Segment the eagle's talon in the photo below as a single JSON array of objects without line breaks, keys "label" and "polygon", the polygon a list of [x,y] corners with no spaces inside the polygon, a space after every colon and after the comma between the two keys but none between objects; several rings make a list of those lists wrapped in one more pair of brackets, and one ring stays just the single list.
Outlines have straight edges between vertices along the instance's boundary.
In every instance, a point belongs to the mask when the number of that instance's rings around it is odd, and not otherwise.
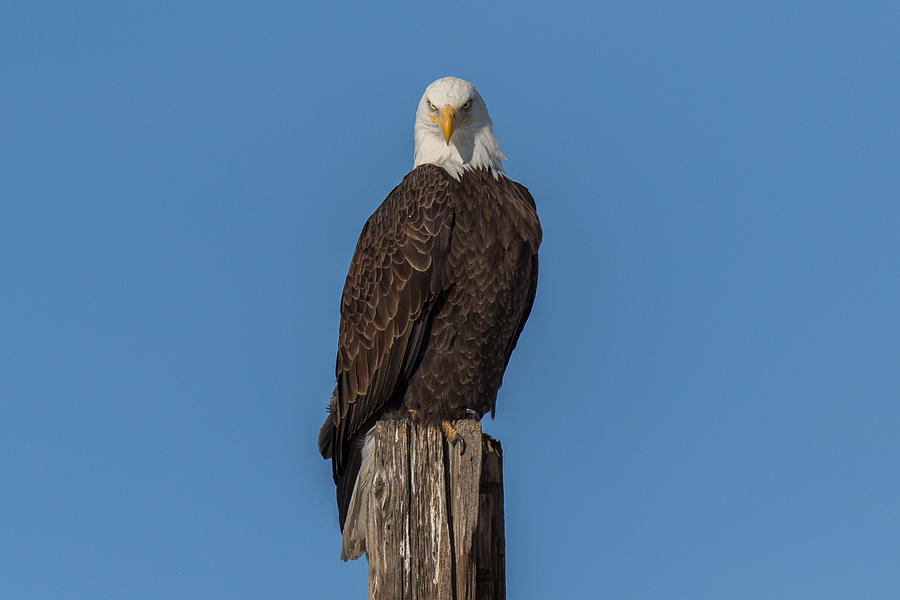
[{"label": "eagle's talon", "polygon": [[466,418],[476,420],[480,420],[481,416],[478,412],[470,408],[466,408],[465,410]]},{"label": "eagle's talon", "polygon": [[465,454],[466,445],[463,438],[453,426],[450,421],[441,421],[441,428],[448,442],[455,447],[459,448],[460,455]]}]

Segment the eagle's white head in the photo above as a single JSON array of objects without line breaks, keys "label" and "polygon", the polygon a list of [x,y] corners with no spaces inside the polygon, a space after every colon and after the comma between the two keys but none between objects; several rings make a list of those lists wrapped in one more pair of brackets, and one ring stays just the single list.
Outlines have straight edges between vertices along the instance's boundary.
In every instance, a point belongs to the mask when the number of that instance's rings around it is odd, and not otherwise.
[{"label": "eagle's white head", "polygon": [[489,168],[496,178],[503,172],[502,161],[506,158],[501,151],[499,144],[492,130],[492,123],[483,99],[471,83],[455,77],[445,77],[435,81],[427,87],[419,103],[414,128],[415,149],[414,154],[414,166],[429,163],[441,166],[457,179],[464,170],[475,168]]}]

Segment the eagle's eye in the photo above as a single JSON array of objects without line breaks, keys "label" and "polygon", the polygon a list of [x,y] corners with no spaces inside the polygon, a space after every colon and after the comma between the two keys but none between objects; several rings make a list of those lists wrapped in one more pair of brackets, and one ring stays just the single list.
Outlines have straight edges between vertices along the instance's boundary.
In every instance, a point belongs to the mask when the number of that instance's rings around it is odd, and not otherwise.
[{"label": "eagle's eye", "polygon": [[470,99],[463,104],[461,108],[464,110],[468,110],[470,109],[472,104],[472,100]]},{"label": "eagle's eye", "polygon": [[437,110],[436,106],[431,103],[430,100],[426,99],[427,107],[432,111],[437,111]]}]

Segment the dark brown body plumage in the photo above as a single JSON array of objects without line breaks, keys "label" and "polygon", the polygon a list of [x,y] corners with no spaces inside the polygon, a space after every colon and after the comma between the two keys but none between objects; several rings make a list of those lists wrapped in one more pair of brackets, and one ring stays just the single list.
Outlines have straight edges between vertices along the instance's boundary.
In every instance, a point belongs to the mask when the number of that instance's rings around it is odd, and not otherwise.
[{"label": "dark brown body plumage", "polygon": [[495,408],[496,395],[506,366],[532,306],[536,287],[541,230],[533,199],[526,188],[502,176],[497,179],[487,170],[465,171],[458,182],[441,167],[423,164],[408,174],[366,222],[361,233],[343,290],[336,370],[337,384],[318,441],[322,456],[332,459],[342,529],[359,466],[362,436],[388,410],[415,410],[418,417],[430,423],[465,418],[469,409],[481,416]]}]

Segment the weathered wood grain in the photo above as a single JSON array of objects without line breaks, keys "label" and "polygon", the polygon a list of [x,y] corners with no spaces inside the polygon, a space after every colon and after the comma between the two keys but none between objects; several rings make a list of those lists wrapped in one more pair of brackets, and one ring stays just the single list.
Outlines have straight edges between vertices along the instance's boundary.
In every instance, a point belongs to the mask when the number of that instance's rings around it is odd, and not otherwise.
[{"label": "weathered wood grain", "polygon": [[475,600],[503,600],[505,596],[505,533],[502,458],[502,449],[500,442],[487,435],[483,435],[483,459],[480,480],[478,518],[474,551],[477,576]]},{"label": "weathered wood grain", "polygon": [[[407,556],[410,543],[409,526],[409,430],[399,422],[378,423],[375,438],[375,474],[369,500],[367,536],[367,556],[369,563],[369,598],[409,598],[410,580],[408,573],[408,560],[402,560],[402,556]],[[408,468],[397,468],[405,464]]]},{"label": "weathered wood grain", "polygon": [[466,451],[462,454],[455,448],[449,448],[447,455],[449,461],[450,484],[449,488],[450,506],[449,521],[453,535],[452,540],[454,553],[455,583],[455,598],[464,599],[475,598],[475,588],[476,572],[473,559],[474,537],[478,520],[479,484],[482,467],[482,438],[480,422],[470,420],[456,423],[456,429],[466,443]]},{"label": "weathered wood grain", "polygon": [[448,445],[439,429],[402,420],[380,421],[375,430],[375,475],[369,499],[367,535],[367,556],[369,563],[369,600],[502,600],[505,596],[505,582],[502,477],[502,455],[498,442],[481,433],[481,423],[476,421],[461,421],[454,424],[466,444],[466,452],[461,454],[458,446]]}]

